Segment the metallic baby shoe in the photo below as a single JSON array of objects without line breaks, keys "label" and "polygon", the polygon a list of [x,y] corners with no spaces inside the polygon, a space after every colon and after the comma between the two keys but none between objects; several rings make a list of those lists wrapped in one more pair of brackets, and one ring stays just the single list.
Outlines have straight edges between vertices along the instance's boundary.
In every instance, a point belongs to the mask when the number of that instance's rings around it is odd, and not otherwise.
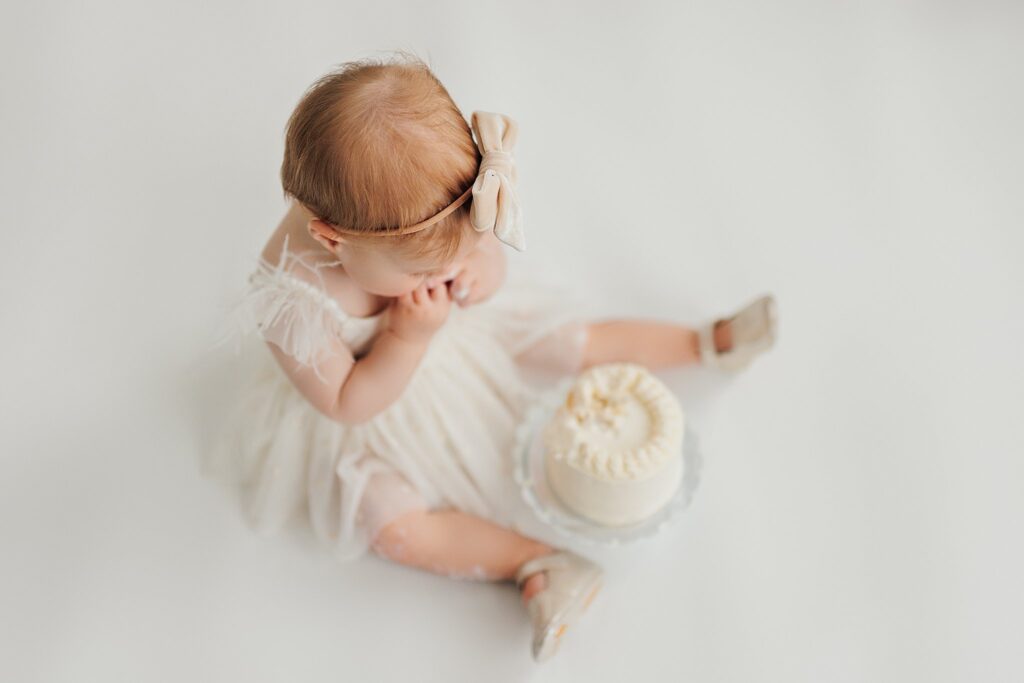
[{"label": "metallic baby shoe", "polygon": [[603,584],[603,570],[594,562],[570,551],[562,550],[530,560],[519,568],[516,575],[516,584],[520,589],[529,577],[539,571],[546,571],[546,586],[529,600],[527,607],[533,627],[532,656],[537,661],[543,661],[555,654],[562,638],[569,627],[575,623],[590,604]]},{"label": "metallic baby shoe", "polygon": [[714,342],[714,326],[717,320],[705,325],[697,330],[702,365],[731,372],[737,372],[745,369],[756,356],[772,347],[775,343],[777,330],[777,308],[773,296],[767,294],[757,299],[729,318],[732,337],[732,344],[729,350],[719,353]]}]

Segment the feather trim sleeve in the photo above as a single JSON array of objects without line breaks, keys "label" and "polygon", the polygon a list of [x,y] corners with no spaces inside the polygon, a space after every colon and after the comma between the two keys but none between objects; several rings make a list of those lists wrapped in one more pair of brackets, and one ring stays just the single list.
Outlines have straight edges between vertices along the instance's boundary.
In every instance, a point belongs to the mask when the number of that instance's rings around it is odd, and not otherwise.
[{"label": "feather trim sleeve", "polygon": [[[287,268],[291,260],[302,261],[297,255],[289,251],[286,237],[279,262],[275,266],[260,257],[256,270],[249,275],[247,287],[228,310],[214,347],[234,339],[237,354],[242,339],[254,332],[258,332],[262,338],[273,343],[302,365],[312,368],[322,383],[327,381],[319,367],[335,353],[333,341],[343,339],[343,327],[347,317],[335,300],[326,293],[321,283],[319,288],[292,274]],[[320,279],[316,266],[306,266]]]}]

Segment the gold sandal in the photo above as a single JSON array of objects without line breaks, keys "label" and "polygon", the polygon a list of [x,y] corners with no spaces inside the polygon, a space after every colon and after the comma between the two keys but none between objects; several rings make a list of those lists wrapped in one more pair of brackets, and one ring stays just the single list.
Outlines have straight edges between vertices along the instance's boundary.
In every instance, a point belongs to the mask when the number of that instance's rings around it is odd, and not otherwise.
[{"label": "gold sandal", "polygon": [[764,295],[726,319],[731,329],[732,343],[728,350],[719,352],[716,347],[714,339],[714,330],[717,320],[698,329],[701,365],[731,372],[738,372],[746,368],[756,356],[768,350],[774,345],[777,333],[777,307],[773,295]]},{"label": "gold sandal", "polygon": [[590,560],[570,551],[562,550],[538,557],[523,564],[518,570],[515,578],[517,587],[521,589],[528,578],[539,571],[546,571],[546,586],[528,600],[527,607],[533,627],[532,656],[537,661],[543,661],[551,657],[557,650],[563,635],[578,619],[590,604],[603,584],[603,572],[600,566]]}]

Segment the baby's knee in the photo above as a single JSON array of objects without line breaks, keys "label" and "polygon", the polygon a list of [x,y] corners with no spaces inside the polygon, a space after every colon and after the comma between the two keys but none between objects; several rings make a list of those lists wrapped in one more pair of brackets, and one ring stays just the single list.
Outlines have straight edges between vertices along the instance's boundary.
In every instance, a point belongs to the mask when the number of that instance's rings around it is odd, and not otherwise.
[{"label": "baby's knee", "polygon": [[403,476],[396,472],[390,471],[375,474],[368,482],[359,505],[358,522],[364,529],[370,541],[371,549],[387,556],[401,555],[408,551],[410,530],[415,524],[417,518],[429,511],[429,503],[411,485]]},{"label": "baby's knee", "polygon": [[431,511],[426,508],[406,510],[371,532],[370,548],[378,555],[400,562],[406,562],[416,556],[418,552],[419,537],[416,530]]}]

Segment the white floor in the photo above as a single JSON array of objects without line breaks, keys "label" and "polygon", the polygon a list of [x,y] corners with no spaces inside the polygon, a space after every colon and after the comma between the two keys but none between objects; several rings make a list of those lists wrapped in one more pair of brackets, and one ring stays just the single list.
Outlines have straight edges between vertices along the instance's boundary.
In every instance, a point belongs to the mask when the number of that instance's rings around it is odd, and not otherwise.
[{"label": "white floor", "polygon": [[[0,318],[4,388],[0,400],[0,679],[12,681],[902,681],[1020,681],[1024,594],[1022,389],[1024,160],[1024,6],[998,1],[819,3],[789,2],[505,4],[304,2],[260,9],[245,3],[94,3],[6,7],[0,42],[0,226]],[[674,528],[642,545],[592,554],[608,567],[608,586],[553,661],[537,666],[528,658],[528,626],[512,586],[449,580],[370,558],[342,567],[302,536],[262,539],[247,530],[221,490],[198,475],[195,459],[218,393],[195,391],[212,366],[199,358],[210,331],[283,209],[277,177],[285,119],[304,88],[333,63],[404,47],[428,59],[467,116],[474,109],[505,112],[520,121],[519,166],[530,251],[509,256],[588,282],[607,314],[699,321],[767,290],[777,293],[781,316],[780,345],[746,374],[729,381],[696,371],[664,372],[700,428],[707,464],[695,504]]]}]

